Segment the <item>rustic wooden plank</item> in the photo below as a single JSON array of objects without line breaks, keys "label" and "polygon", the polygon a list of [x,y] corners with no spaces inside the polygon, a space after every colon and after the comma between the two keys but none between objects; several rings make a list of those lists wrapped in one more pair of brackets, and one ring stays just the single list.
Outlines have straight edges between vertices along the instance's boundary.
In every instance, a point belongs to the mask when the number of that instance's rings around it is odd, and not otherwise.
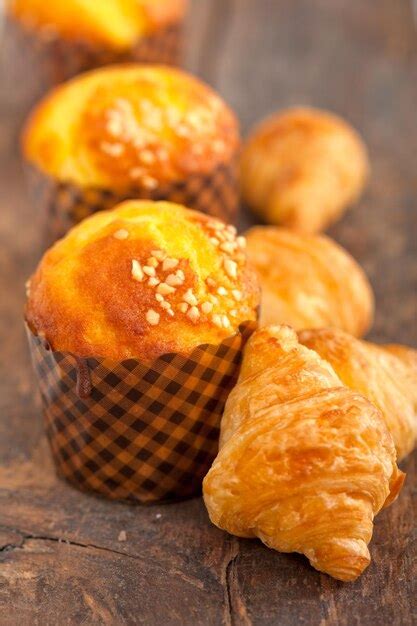
[{"label": "rustic wooden plank", "polygon": [[[35,214],[26,196],[15,143],[23,113],[15,102],[10,81],[0,95],[0,294],[0,343],[2,351],[0,370],[0,624],[46,624],[279,624],[370,625],[376,622],[402,625],[417,623],[417,479],[416,454],[404,463],[409,478],[399,501],[378,517],[372,546],[373,564],[358,582],[346,586],[312,570],[301,556],[275,554],[257,542],[232,539],[210,525],[201,499],[173,505],[138,507],[115,504],[80,494],[55,478],[43,433],[20,316],[24,300],[24,282],[41,254],[43,217]],[[372,152],[373,178],[364,200],[331,232],[366,266],[377,291],[378,313],[373,337],[416,343],[416,216],[413,210],[417,191],[415,169],[416,35],[407,1],[380,0],[377,10],[371,0],[355,3],[344,0],[279,0],[195,0],[191,14],[187,66],[214,85],[239,112],[245,133],[253,122],[274,109],[299,102],[332,108],[351,120],[364,134]],[[126,541],[119,541],[120,531],[126,532]],[[253,220],[247,215],[241,224]]]},{"label": "rustic wooden plank", "polygon": [[2,575],[10,589],[7,600],[9,611],[2,619],[2,624],[85,624],[184,624],[184,615],[189,623],[197,623],[202,612],[209,623],[217,623],[219,619],[215,594],[211,593],[208,585],[180,572],[167,570],[156,561],[149,561],[93,547],[41,539],[24,539],[16,550],[6,553],[2,565]]}]

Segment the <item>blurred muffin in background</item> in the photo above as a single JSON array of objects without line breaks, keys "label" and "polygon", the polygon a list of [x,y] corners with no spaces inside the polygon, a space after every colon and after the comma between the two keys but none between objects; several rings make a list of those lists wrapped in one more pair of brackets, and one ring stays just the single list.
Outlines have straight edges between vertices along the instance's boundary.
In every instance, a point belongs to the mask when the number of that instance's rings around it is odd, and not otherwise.
[{"label": "blurred muffin in background", "polygon": [[71,226],[93,212],[110,208],[122,200],[133,198],[158,200],[167,199],[229,221],[235,221],[238,205],[238,193],[236,177],[236,160],[240,142],[238,123],[234,114],[213,90],[189,74],[164,66],[128,64],[99,69],[78,77],[59,87],[43,100],[30,117],[23,139],[24,158],[34,167],[37,194],[40,179],[48,186],[48,193],[41,194],[47,201],[52,220],[56,223],[57,235],[61,235]]},{"label": "blurred muffin in background", "polygon": [[7,30],[9,38],[13,39],[15,56],[24,59],[26,78],[32,81],[40,94],[52,86],[87,70],[113,63],[132,61],[171,64],[179,64],[182,40],[182,30],[188,0],[60,0],[56,2],[46,2],[42,0],[6,0]]},{"label": "blurred muffin in background", "polygon": [[366,147],[357,132],[342,119],[330,113],[310,108],[292,108],[278,113],[266,119],[253,131],[244,148],[241,161],[241,189],[243,198],[250,208],[268,223],[280,225],[306,233],[315,233],[323,230],[343,215],[346,209],[360,196],[368,176],[369,165]]}]

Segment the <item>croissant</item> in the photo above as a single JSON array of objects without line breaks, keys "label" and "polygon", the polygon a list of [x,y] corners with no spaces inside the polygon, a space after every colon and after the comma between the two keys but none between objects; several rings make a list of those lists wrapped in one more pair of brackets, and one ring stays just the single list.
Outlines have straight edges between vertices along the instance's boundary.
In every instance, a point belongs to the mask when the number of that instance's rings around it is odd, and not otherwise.
[{"label": "croissant", "polygon": [[262,122],[252,133],[243,149],[241,161],[241,184],[242,196],[250,208],[268,223],[281,225],[306,233],[320,232],[342,216],[346,209],[358,199],[365,185],[369,171],[369,161],[366,148],[360,136],[349,124],[339,117],[328,112],[316,109],[299,107],[276,113]]},{"label": "croissant", "polygon": [[339,327],[357,336],[363,335],[371,325],[373,316],[374,302],[372,290],[366,275],[356,261],[343,248],[326,236],[298,234],[283,228],[258,226],[247,231],[247,248],[249,259],[257,271],[262,287],[261,323],[265,325],[283,323],[288,324],[297,329],[331,326]]},{"label": "croissant", "polygon": [[229,397],[221,425],[220,451],[204,481],[204,498],[212,523],[240,537],[259,537],[267,546],[283,552],[298,552],[304,554],[315,568],[343,581],[355,580],[371,562],[368,546],[372,533],[374,516],[381,508],[395,500],[405,477],[397,468],[394,444],[378,409],[362,396],[343,386],[330,364],[314,352],[299,344],[295,331],[286,326],[271,326],[257,331],[248,342],[238,383]]},{"label": "croissant", "polygon": [[299,333],[299,340],[302,344],[315,351],[324,359],[329,362],[345,385],[362,394],[380,409],[396,446],[397,454],[400,460],[415,448],[417,436],[417,351],[401,346],[380,346],[357,339],[339,329],[330,329],[306,330]]}]

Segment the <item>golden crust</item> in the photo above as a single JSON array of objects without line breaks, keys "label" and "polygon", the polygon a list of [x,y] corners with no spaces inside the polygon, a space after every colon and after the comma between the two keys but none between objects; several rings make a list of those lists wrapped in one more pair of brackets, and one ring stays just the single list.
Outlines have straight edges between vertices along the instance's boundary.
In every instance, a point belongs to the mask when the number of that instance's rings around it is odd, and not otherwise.
[{"label": "golden crust", "polygon": [[259,290],[254,272],[248,268],[242,240],[236,237],[235,228],[175,204],[132,201],[121,204],[112,211],[98,213],[81,223],[47,252],[30,282],[26,314],[29,325],[38,333],[44,335],[55,350],[69,351],[81,356],[97,355],[119,360],[135,358],[148,362],[167,352],[189,353],[197,346],[204,343],[217,344],[236,332],[243,321],[256,319],[256,310],[259,300]]},{"label": "golden crust", "polygon": [[417,375],[417,350],[402,345],[396,344],[386,344],[381,347],[389,353],[396,356],[407,368],[408,373],[412,378],[413,381]]},{"label": "golden crust", "polygon": [[203,483],[204,499],[211,519],[217,526],[241,537],[258,537],[269,547],[285,552],[299,552],[306,555],[314,567],[344,581],[355,580],[371,561],[367,546],[372,536],[374,514],[397,496],[403,481],[403,474],[397,469],[394,444],[378,409],[362,396],[343,386],[331,366],[316,353],[299,344],[295,332],[288,327],[274,326],[256,331],[246,346],[240,379],[229,397],[221,425],[222,435],[219,454]]},{"label": "golden crust", "polygon": [[307,233],[314,233],[322,230],[340,217],[347,207],[359,197],[368,176],[369,165],[366,148],[356,131],[339,117],[320,110],[305,108],[294,108],[276,114],[262,122],[249,138],[243,151],[241,162],[241,183],[243,196],[248,205],[269,223],[282,225]]},{"label": "golden crust", "polygon": [[324,359],[330,363],[344,384],[368,398],[383,414],[386,424],[394,440],[398,456],[400,460],[414,449],[417,437],[417,351],[402,346],[386,347],[359,340],[338,329],[329,328],[314,330],[307,330],[299,332],[299,339],[302,344],[315,351]]},{"label": "golden crust", "polygon": [[370,326],[373,316],[374,303],[372,291],[364,272],[352,257],[342,248],[329,238],[317,235],[307,235],[275,227],[256,227],[247,232],[247,248],[250,261],[258,273],[262,289],[261,324],[286,323],[297,329],[330,326],[339,327],[356,336],[362,336]]},{"label": "golden crust", "polygon": [[23,140],[23,149],[26,159],[47,174],[61,181],[77,184],[82,187],[94,187],[121,190],[131,189],[137,186],[153,189],[165,183],[180,182],[191,176],[209,174],[217,167],[232,160],[239,146],[239,131],[236,117],[216,93],[193,76],[169,67],[128,64],[103,68],[82,75],[55,89],[35,110],[27,125]]},{"label": "golden crust", "polygon": [[24,24],[25,28],[38,31],[46,36],[54,34],[66,39],[81,40],[118,49],[130,48],[141,38],[169,25],[181,22],[186,14],[187,0],[70,0],[51,2],[43,0],[9,0],[7,6],[9,13]]}]

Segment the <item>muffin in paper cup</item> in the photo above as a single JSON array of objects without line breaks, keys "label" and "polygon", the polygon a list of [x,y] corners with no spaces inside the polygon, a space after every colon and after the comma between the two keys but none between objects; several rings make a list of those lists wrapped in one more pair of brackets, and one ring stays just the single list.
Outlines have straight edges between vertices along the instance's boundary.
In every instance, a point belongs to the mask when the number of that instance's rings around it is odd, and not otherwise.
[{"label": "muffin in paper cup", "polygon": [[255,274],[247,263],[243,238],[236,235],[234,227],[174,204],[133,201],[123,204],[111,211],[98,213],[77,226],[47,252],[29,283],[26,318],[30,350],[42,399],[47,433],[58,474],[80,489],[115,499],[146,503],[191,497],[200,493],[202,480],[217,453],[220,420],[227,397],[237,380],[244,345],[256,327],[259,290]]},{"label": "muffin in paper cup", "polygon": [[101,0],[66,0],[62,2],[46,2],[39,0],[6,0],[5,32],[8,58],[13,62],[17,82],[21,79],[30,84],[27,88],[28,99],[35,100],[52,87],[83,72],[110,64],[127,62],[156,63],[175,65],[180,64],[184,35],[183,28],[187,5],[186,0]]},{"label": "muffin in paper cup", "polygon": [[46,430],[58,474],[82,491],[92,491],[112,499],[137,501],[147,503],[192,497],[200,493],[202,481],[217,454],[220,422],[226,399],[236,383],[244,345],[256,326],[254,322],[243,323],[238,333],[219,344],[198,346],[187,358],[177,353],[165,354],[149,365],[135,359],[118,362],[100,358],[81,358],[70,353],[53,352],[45,341],[28,330],[30,349],[43,404]]},{"label": "muffin in paper cup", "polygon": [[56,89],[39,104],[30,117],[23,136],[23,154],[30,170],[31,195],[40,209],[46,210],[52,237],[62,236],[70,227],[96,211],[110,208],[127,199],[168,200],[231,222],[235,221],[238,209],[237,158],[240,142],[238,123],[235,115],[215,92],[194,77],[176,69],[160,66],[121,65],[97,70],[78,77]]}]

